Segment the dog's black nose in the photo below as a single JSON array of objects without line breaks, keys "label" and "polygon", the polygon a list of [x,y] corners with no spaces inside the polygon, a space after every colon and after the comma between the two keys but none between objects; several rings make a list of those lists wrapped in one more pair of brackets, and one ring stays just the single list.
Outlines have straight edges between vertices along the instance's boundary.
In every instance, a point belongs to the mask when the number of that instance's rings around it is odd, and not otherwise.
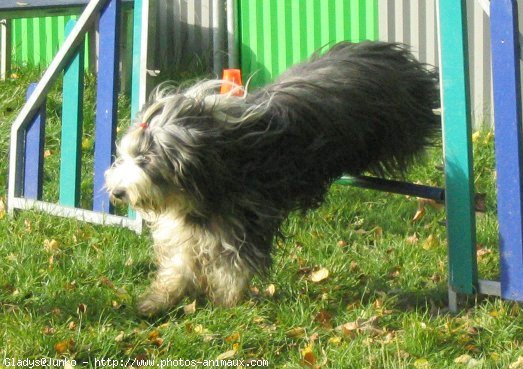
[{"label": "dog's black nose", "polygon": [[126,195],[126,193],[125,189],[121,188],[117,188],[113,190],[112,189],[111,195],[116,199],[121,200],[125,199]]}]

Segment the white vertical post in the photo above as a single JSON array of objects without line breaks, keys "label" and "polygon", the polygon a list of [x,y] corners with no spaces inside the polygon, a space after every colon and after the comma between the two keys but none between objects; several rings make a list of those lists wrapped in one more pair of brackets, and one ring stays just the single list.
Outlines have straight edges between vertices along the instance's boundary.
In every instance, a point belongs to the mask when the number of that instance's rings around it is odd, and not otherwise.
[{"label": "white vertical post", "polygon": [[7,77],[11,66],[11,21],[7,19],[2,19],[0,22],[0,79],[4,81]]}]

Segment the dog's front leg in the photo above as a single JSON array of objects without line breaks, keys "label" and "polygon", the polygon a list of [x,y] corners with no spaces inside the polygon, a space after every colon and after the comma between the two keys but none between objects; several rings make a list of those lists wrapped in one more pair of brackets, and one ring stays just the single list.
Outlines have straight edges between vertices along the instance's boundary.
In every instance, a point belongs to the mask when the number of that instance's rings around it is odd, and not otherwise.
[{"label": "dog's front leg", "polygon": [[196,277],[194,271],[194,257],[190,254],[181,251],[172,255],[164,255],[159,257],[158,266],[158,270],[155,279],[145,294],[141,296],[138,306],[139,312],[144,315],[154,315],[171,307],[179,301],[190,289],[194,289]]}]

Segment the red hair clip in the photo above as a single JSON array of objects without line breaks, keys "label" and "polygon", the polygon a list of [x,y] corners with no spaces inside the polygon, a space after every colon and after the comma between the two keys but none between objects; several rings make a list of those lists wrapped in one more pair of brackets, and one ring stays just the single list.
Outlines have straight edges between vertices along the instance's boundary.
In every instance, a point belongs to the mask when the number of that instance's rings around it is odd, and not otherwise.
[{"label": "red hair clip", "polygon": [[148,123],[146,122],[141,122],[140,124],[139,122],[139,127],[141,127],[143,129],[147,129],[148,127]]}]

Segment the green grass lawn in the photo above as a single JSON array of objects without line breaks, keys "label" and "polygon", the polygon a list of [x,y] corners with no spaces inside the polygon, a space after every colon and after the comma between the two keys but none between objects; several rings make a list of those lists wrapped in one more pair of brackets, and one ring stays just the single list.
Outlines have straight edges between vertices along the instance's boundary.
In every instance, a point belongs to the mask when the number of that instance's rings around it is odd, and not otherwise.
[{"label": "green grass lawn", "polygon": [[[23,212],[11,219],[0,209],[0,366],[5,367],[14,359],[66,358],[77,361],[79,367],[101,367],[101,359],[122,360],[118,367],[139,367],[127,360],[155,360],[154,368],[162,360],[207,360],[218,359],[267,360],[269,368],[512,368],[523,368],[523,314],[518,304],[491,298],[472,299],[458,315],[448,313],[446,290],[447,276],[445,218],[444,211],[413,198],[333,185],[323,206],[305,214],[295,214],[284,224],[286,239],[276,243],[274,266],[267,278],[254,280],[248,297],[237,308],[216,308],[204,300],[186,300],[168,314],[151,319],[142,319],[135,309],[136,297],[145,290],[153,270],[149,234],[138,235],[126,229],[97,226],[32,212]],[[498,278],[498,261],[492,134],[483,131],[475,140],[476,191],[486,194],[486,212],[478,214],[478,249],[480,273],[483,278]],[[7,157],[10,124],[21,107],[28,82],[38,79],[38,71],[19,70],[17,78],[0,83],[0,155]],[[58,87],[49,95],[45,169],[45,200],[56,201],[58,176],[60,96]],[[88,78],[84,149],[85,155],[82,205],[89,207],[93,120],[93,78]],[[441,150],[436,147],[422,164],[408,174],[411,181],[436,185],[442,185]],[[7,160],[0,161],[0,200],[5,205]],[[121,97],[121,126],[128,124],[127,98]]]}]

